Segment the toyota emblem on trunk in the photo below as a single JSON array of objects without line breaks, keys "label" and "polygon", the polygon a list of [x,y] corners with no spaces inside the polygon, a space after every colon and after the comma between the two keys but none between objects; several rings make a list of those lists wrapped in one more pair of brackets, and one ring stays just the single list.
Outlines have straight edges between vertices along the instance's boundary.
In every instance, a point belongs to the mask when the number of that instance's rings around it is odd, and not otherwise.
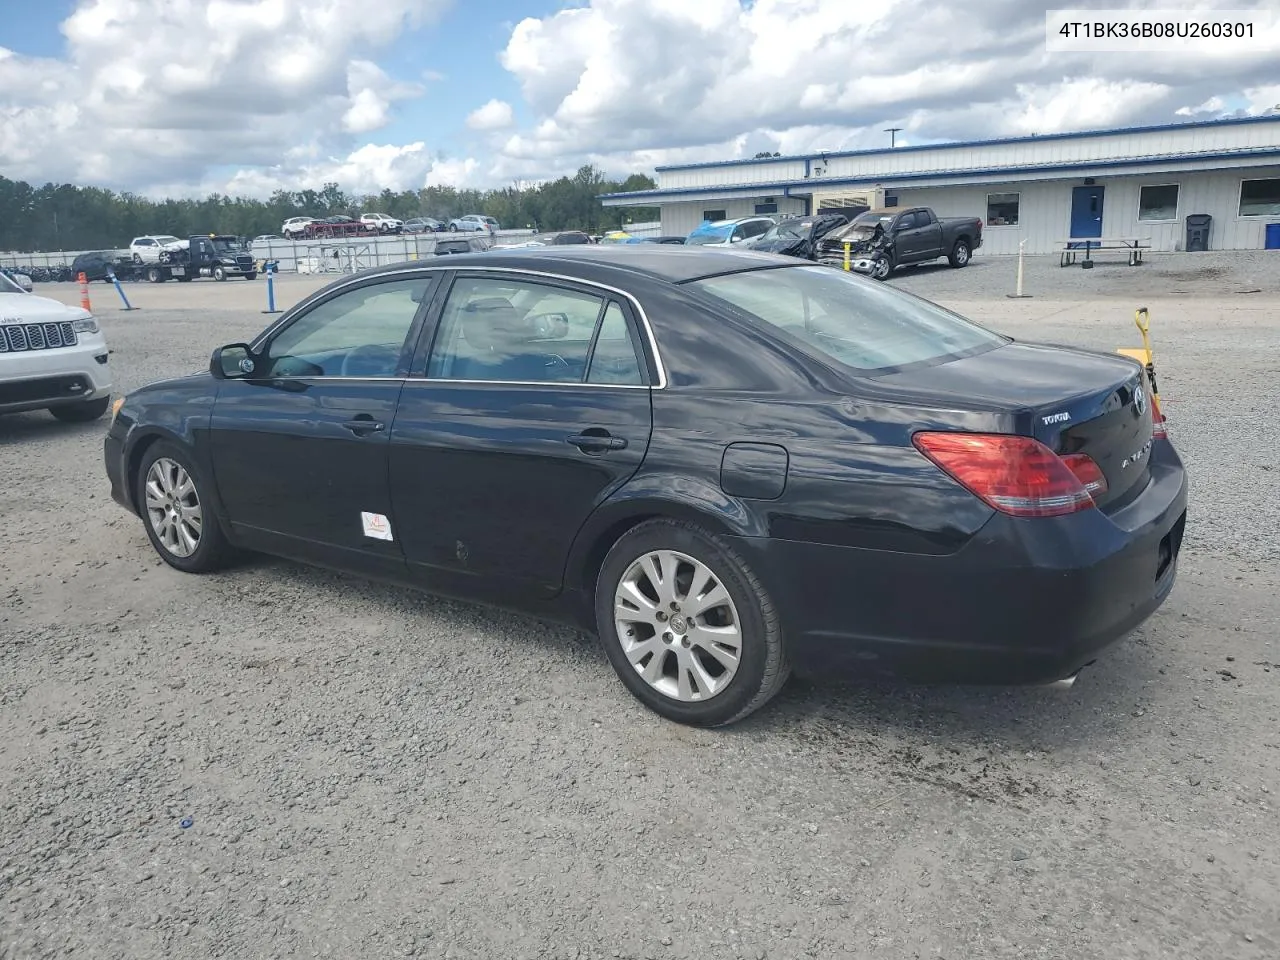
[{"label": "toyota emblem on trunk", "polygon": [[1146,407],[1146,397],[1144,387],[1140,378],[1134,392],[1134,402],[1136,410],[1139,415],[1145,413]]}]

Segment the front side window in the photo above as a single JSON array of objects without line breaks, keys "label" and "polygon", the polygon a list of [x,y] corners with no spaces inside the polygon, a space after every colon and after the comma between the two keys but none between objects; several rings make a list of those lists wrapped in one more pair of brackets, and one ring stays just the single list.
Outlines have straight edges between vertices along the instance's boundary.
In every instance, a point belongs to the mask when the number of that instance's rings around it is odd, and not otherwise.
[{"label": "front side window", "polygon": [[431,276],[374,283],[344,292],[313,307],[275,336],[267,346],[265,359],[269,377],[395,377],[397,373],[406,341],[418,311],[434,280]]},{"label": "front side window", "polygon": [[935,305],[888,286],[846,272],[816,265],[743,272],[698,280],[687,285],[785,334],[797,345],[820,358],[838,362],[863,375],[886,373],[908,366],[937,363],[990,350],[1007,342],[1006,338]]}]

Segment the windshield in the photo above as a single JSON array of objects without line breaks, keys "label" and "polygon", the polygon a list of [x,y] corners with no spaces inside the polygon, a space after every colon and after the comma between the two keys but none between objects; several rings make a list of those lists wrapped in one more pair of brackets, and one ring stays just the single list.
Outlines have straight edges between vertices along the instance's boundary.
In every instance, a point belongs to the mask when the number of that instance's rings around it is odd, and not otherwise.
[{"label": "windshield", "polygon": [[911,365],[930,364],[986,351],[1008,342],[1004,337],[943,308],[892,287],[824,266],[802,266],[744,272],[707,278],[688,285],[782,331],[803,348],[865,374],[887,373]]},{"label": "windshield", "polygon": [[238,245],[232,239],[224,237],[216,237],[211,241],[215,251],[220,254],[234,253],[238,252]]},{"label": "windshield", "polygon": [[785,221],[776,225],[766,232],[760,239],[760,243],[782,239],[804,239],[813,225],[813,221]]},{"label": "windshield", "polygon": [[722,228],[704,229],[692,232],[684,242],[688,245],[718,244],[723,243],[732,231],[732,226]]},{"label": "windshield", "polygon": [[14,281],[4,272],[0,272],[0,292],[5,293],[25,293],[26,291],[18,284]]}]

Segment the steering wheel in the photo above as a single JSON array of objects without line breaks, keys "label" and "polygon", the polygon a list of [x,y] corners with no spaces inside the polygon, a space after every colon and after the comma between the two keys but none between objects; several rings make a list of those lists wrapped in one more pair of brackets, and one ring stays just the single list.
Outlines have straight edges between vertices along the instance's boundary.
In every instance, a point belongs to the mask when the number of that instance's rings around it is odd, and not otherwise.
[{"label": "steering wheel", "polygon": [[[346,377],[374,376],[385,373],[387,361],[394,360],[394,349],[382,344],[371,344],[356,347],[346,354],[341,364],[340,375]],[[361,370],[361,361],[374,361]]]}]

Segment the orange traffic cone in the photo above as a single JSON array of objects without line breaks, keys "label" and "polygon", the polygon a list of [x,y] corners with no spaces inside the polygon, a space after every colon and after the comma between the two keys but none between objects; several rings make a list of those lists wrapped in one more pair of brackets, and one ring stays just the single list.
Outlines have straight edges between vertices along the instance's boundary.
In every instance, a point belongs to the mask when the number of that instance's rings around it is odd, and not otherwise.
[{"label": "orange traffic cone", "polygon": [[86,275],[83,271],[78,274],[78,280],[80,285],[81,299],[81,306],[87,312],[91,312],[91,308],[88,289],[88,283]]}]

